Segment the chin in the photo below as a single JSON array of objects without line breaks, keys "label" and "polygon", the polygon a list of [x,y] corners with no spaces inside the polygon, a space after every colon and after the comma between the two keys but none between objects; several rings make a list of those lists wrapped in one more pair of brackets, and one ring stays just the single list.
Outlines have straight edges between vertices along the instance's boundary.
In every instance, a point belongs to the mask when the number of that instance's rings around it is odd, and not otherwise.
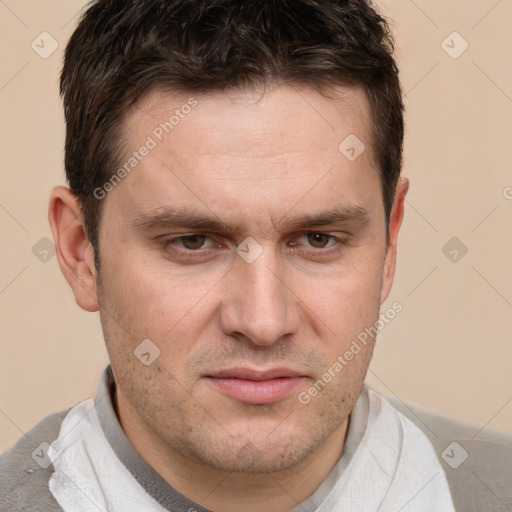
[{"label": "chin", "polygon": [[[282,472],[292,468],[306,459],[325,439],[327,434],[323,432],[309,433],[303,428],[293,428],[287,427],[276,433],[278,426],[275,432],[267,435],[262,432],[247,431],[235,436],[226,433],[225,440],[203,438],[203,442],[198,443],[196,439],[190,439],[184,455],[202,465],[221,472],[241,474],[266,474]],[[205,450],[205,446],[209,446],[209,450]]]},{"label": "chin", "polygon": [[218,457],[212,460],[203,460],[199,462],[209,465],[213,469],[223,472],[239,474],[267,474],[283,472],[297,465],[301,462],[306,459],[311,450],[304,450],[302,447],[300,451],[291,448],[284,452],[276,453],[275,450],[270,451],[260,449],[250,442],[247,442],[236,452],[225,453]]}]

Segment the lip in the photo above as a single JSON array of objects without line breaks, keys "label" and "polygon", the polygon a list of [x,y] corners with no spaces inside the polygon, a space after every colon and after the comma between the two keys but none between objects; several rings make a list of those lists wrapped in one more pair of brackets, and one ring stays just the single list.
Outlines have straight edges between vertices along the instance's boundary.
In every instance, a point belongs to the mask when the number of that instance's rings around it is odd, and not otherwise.
[{"label": "lip", "polygon": [[237,401],[254,405],[275,403],[282,400],[291,394],[307,376],[289,368],[276,368],[263,370],[248,368],[232,368],[219,371],[207,376],[208,381],[218,390],[225,395]]}]

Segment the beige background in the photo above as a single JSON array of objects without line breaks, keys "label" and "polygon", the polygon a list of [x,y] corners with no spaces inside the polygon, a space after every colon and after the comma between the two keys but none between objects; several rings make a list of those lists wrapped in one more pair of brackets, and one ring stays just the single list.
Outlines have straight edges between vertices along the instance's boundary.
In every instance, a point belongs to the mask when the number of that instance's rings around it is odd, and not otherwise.
[{"label": "beige background", "polygon": [[[383,311],[396,300],[403,304],[404,310],[382,331],[367,381],[382,391],[474,423],[476,432],[484,426],[512,434],[512,198],[512,152],[512,52],[512,1],[387,0],[379,3],[385,13],[393,18],[407,108],[405,173],[411,181],[394,289]],[[0,4],[2,67],[0,74],[1,144],[0,234],[1,238],[0,309],[1,318],[0,365],[0,451],[6,449],[45,414],[66,407],[94,393],[98,378],[107,361],[97,314],[86,313],[78,308],[53,256],[44,264],[31,251],[42,237],[52,237],[46,220],[48,195],[52,185],[64,183],[63,158],[63,115],[57,89],[63,49],[76,23],[83,0],[2,0]],[[31,47],[31,43],[45,30],[60,44],[56,52],[44,60]],[[470,46],[458,59],[451,58],[444,50],[441,43],[456,30]],[[454,235],[468,248],[468,253],[454,263],[441,250]],[[451,35],[445,43],[451,53],[461,50],[463,41]]]}]

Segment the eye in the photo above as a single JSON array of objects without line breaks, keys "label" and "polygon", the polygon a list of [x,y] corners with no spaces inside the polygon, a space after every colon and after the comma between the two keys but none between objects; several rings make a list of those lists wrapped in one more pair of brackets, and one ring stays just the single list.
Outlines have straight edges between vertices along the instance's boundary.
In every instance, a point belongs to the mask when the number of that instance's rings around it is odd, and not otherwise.
[{"label": "eye", "polygon": [[334,242],[334,237],[330,235],[323,233],[308,233],[304,235],[307,239],[311,246],[317,248],[325,248],[330,246],[329,242]]},{"label": "eye", "polygon": [[178,264],[184,264],[182,265],[205,263],[229,254],[229,246],[224,243],[219,237],[200,233],[192,233],[190,234],[183,234],[159,238],[158,244],[162,250],[164,257]]},{"label": "eye", "polygon": [[193,234],[189,235],[178,236],[166,241],[166,246],[173,245],[177,246],[180,248],[191,251],[195,251],[206,248],[205,247],[206,242],[211,241],[210,237],[206,235],[202,234]]},{"label": "eye", "polygon": [[311,232],[307,233],[303,233],[290,244],[295,246],[299,244],[303,245],[307,245],[316,249],[327,249],[336,244],[336,238],[332,235],[327,234],[319,232]]},{"label": "eye", "polygon": [[188,249],[192,250],[201,249],[204,244],[207,238],[205,235],[190,235],[180,239],[182,246]]}]

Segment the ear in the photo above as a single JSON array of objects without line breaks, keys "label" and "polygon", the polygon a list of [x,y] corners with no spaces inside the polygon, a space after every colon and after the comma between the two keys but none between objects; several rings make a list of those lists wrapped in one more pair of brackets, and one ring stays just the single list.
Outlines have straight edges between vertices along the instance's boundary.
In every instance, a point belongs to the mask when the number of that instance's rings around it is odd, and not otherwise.
[{"label": "ear", "polygon": [[397,242],[399,230],[404,216],[404,207],[405,197],[409,188],[409,183],[408,179],[404,177],[400,177],[397,184],[393,205],[390,215],[389,226],[389,239],[385,259],[382,285],[380,301],[381,305],[385,301],[389,294],[393,282],[396,264]]},{"label": "ear", "polygon": [[81,208],[77,197],[66,187],[60,186],[53,189],[51,195],[48,216],[54,239],[60,269],[73,291],[77,304],[83,309],[90,312],[98,311],[96,284],[96,273],[94,263],[94,251],[86,235]]}]

